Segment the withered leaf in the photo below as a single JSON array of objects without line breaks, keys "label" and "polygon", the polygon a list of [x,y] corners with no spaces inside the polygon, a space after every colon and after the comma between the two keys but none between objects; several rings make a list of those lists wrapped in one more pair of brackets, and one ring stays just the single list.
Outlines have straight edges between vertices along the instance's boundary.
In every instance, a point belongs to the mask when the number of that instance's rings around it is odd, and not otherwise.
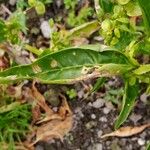
[{"label": "withered leaf", "polygon": [[41,108],[48,114],[50,115],[54,113],[53,112],[46,103],[45,100],[44,96],[39,92],[35,86],[35,82],[33,82],[32,87],[32,94],[35,101],[36,99],[36,101]]},{"label": "withered leaf", "polygon": [[[72,113],[68,105],[67,101],[64,96],[60,96],[62,97],[62,105],[59,110],[57,115],[60,117],[58,118],[57,119],[54,113],[50,115],[51,120],[50,120],[47,122],[38,127],[37,126],[36,133],[36,139],[31,145],[31,146],[35,144],[39,141],[45,141],[53,139],[61,139],[59,140],[63,141],[64,134],[65,135],[70,131],[72,127],[73,121]],[[44,122],[42,121],[41,121],[42,123]]]},{"label": "withered leaf", "polygon": [[68,117],[64,120],[63,121],[59,120],[53,120],[41,126],[37,129],[36,136],[36,140],[30,145],[34,145],[35,144],[39,141],[47,141],[53,139],[61,139],[59,140],[63,141],[64,134],[65,135],[71,130],[72,126],[72,121],[73,123],[72,116],[70,116]]},{"label": "withered leaf", "polygon": [[122,127],[121,128],[111,133],[106,134],[100,137],[103,138],[104,138],[112,136],[123,137],[127,137],[140,133],[147,128],[150,127],[150,123],[147,124],[139,126],[131,127],[132,126]]}]

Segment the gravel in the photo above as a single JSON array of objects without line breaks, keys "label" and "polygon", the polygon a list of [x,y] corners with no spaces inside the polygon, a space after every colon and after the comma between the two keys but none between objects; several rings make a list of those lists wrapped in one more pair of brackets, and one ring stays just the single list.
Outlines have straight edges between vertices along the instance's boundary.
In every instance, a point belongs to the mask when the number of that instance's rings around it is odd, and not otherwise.
[{"label": "gravel", "polygon": [[44,147],[41,145],[37,145],[35,149],[36,150],[44,150]]},{"label": "gravel", "polygon": [[107,122],[108,121],[106,117],[102,116],[104,117],[99,118],[99,121],[103,122]]},{"label": "gravel", "polygon": [[106,107],[103,108],[103,113],[107,115],[111,110],[110,108]]},{"label": "gravel", "polygon": [[104,106],[105,102],[105,100],[100,98],[98,99],[94,102],[93,102],[92,106],[95,108],[100,108]]},{"label": "gravel", "polygon": [[91,114],[91,119],[96,119],[96,115],[95,114]]},{"label": "gravel", "polygon": [[51,29],[48,21],[42,21],[41,24],[40,28],[43,36],[45,36],[43,37],[49,39],[52,33],[52,29]]},{"label": "gravel", "polygon": [[140,100],[145,103],[147,102],[148,95],[145,93],[144,93],[140,96]]},{"label": "gravel", "polygon": [[145,144],[145,140],[141,138],[139,138],[138,141],[137,141],[140,146],[146,145]]},{"label": "gravel", "polygon": [[133,123],[136,124],[142,117],[142,115],[138,114],[132,113],[130,117],[129,117],[131,121],[135,122]]},{"label": "gravel", "polygon": [[103,132],[104,131],[100,130],[97,132],[97,136],[100,138],[102,136]]},{"label": "gravel", "polygon": [[12,6],[14,6],[16,4],[17,0],[9,0],[9,4]]}]

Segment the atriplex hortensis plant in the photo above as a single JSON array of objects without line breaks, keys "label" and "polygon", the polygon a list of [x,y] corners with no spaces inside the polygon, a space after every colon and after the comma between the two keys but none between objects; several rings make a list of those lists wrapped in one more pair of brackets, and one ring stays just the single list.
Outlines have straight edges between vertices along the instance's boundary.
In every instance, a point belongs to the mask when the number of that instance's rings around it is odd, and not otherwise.
[{"label": "atriplex hortensis plant", "polygon": [[[76,48],[71,47],[67,48],[54,52],[53,53],[51,48],[48,52],[37,53],[39,58],[31,64],[27,65],[22,65],[16,66],[0,72],[0,84],[7,84],[11,82],[15,82],[26,79],[31,80],[35,79],[42,83],[53,84],[72,84],[78,81],[93,78],[100,77],[98,78],[110,77],[115,75],[120,76],[123,78],[125,85],[123,98],[122,103],[122,109],[120,114],[115,124],[116,129],[126,120],[133,107],[139,92],[139,84],[143,83],[149,86],[148,87],[146,92],[149,93],[150,91],[150,64],[144,62],[140,64],[137,59],[137,55],[141,56],[145,55],[149,56],[150,52],[150,14],[149,10],[150,8],[150,4],[145,0],[99,0],[95,0],[95,7],[97,15],[98,20],[93,22],[84,24],[80,27],[74,29],[67,33],[64,40],[70,40],[77,36],[79,37],[84,35],[88,36],[87,32],[91,33],[100,27],[99,33],[104,39],[104,45],[96,44],[98,45],[88,45]],[[5,37],[5,43],[1,44],[1,48],[7,47],[6,43],[7,37]],[[6,27],[4,21],[0,24]]]}]

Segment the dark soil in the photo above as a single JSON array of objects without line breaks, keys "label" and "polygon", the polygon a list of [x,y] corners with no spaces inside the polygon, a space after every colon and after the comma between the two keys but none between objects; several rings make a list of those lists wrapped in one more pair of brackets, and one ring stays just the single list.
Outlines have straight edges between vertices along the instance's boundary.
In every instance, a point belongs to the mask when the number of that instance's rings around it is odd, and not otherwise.
[{"label": "dark soil", "polygon": [[[114,127],[114,123],[120,111],[121,110],[117,109],[121,107],[117,104],[113,105],[112,102],[107,100],[105,96],[108,90],[104,87],[104,89],[102,88],[97,92],[88,96],[83,87],[79,82],[78,84],[72,87],[77,90],[78,96],[73,100],[68,100],[71,108],[74,114],[74,125],[72,131],[65,137],[63,143],[59,140],[55,140],[47,142],[41,142],[36,145],[36,150],[144,150],[147,144],[150,139],[150,129],[146,129],[145,131],[140,134],[127,138],[119,138],[113,137],[101,140],[100,136],[113,131]],[[143,100],[139,98],[132,113],[128,119],[122,126],[131,125],[141,125],[150,122],[150,98],[148,97]],[[45,16],[36,18],[36,14],[33,18],[30,15],[31,19],[28,22],[29,31],[34,27],[39,28],[40,24],[40,18],[47,20],[52,17],[53,19],[56,16],[61,14],[65,16],[66,12],[63,12],[63,6],[59,7],[55,4],[48,6]],[[43,38],[41,32],[37,35],[30,33],[28,38],[30,43],[31,43],[37,47],[43,46],[47,47],[50,46],[46,43],[50,41]],[[93,103],[98,99],[103,99],[105,102],[101,107],[97,108],[93,107]],[[43,93],[47,90],[47,86],[45,84],[44,86],[40,85],[38,87],[41,93]],[[112,87],[113,88],[117,86],[118,90],[122,85],[122,84],[118,79]],[[9,9],[14,11],[14,7],[7,5],[8,0],[5,5],[11,8]],[[91,84],[87,84],[88,87]],[[39,45],[39,41],[41,42]],[[118,100],[120,104],[120,100]],[[91,81],[88,82],[91,83]]]},{"label": "dark soil", "polygon": [[[63,143],[58,140],[54,141],[50,141],[45,143],[38,143],[36,147],[36,150],[144,150],[146,146],[146,145],[150,139],[150,129],[147,129],[143,132],[137,135],[131,137],[125,138],[121,138],[113,137],[105,139],[101,139],[100,136],[104,134],[112,132],[114,128],[114,124],[115,120],[116,119],[119,112],[112,104],[105,99],[105,104],[100,108],[94,108],[90,105],[96,100],[104,97],[105,94],[103,94],[99,91],[83,100],[83,99],[76,98],[75,100],[69,101],[69,103],[74,113],[74,126],[72,130],[64,139]],[[148,97],[145,103],[140,100],[138,100],[132,113],[130,116],[135,116],[135,118],[129,117],[129,119],[125,122],[123,126],[131,125],[129,126],[139,125],[150,122],[150,108],[149,110],[150,105],[148,103]],[[104,111],[109,105],[111,106],[110,111],[107,115],[105,111]],[[139,118],[136,116],[140,116]]]}]

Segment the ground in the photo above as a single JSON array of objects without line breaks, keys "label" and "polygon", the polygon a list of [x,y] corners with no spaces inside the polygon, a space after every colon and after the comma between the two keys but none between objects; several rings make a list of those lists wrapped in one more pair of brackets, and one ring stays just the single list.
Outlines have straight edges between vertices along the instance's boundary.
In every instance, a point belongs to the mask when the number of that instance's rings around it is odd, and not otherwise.
[{"label": "ground", "polygon": [[[63,142],[59,140],[54,140],[47,142],[40,142],[36,144],[36,150],[144,150],[147,144],[150,139],[150,128],[137,135],[130,137],[126,138],[122,138],[112,137],[104,139],[101,139],[101,135],[114,131],[114,123],[120,111],[121,106],[120,106],[122,95],[117,96],[117,94],[113,97],[109,97],[108,93],[108,89],[114,89],[116,93],[123,87],[123,80],[117,77],[112,78],[114,79],[108,79],[105,85],[100,88],[97,92],[90,94],[88,88],[92,86],[96,79],[93,81],[80,82],[75,84],[76,85],[68,86],[66,85],[59,87],[61,93],[65,89],[74,88],[77,92],[77,96],[71,100],[67,98],[72,111],[73,111],[73,115],[74,121],[72,130],[65,136]],[[29,20],[28,27],[30,32],[28,37],[29,43],[39,48],[41,45],[47,47],[48,45],[49,39],[44,38],[40,30],[40,26],[43,20],[47,20],[51,17],[53,17],[57,14],[59,14],[63,11],[62,7],[58,7],[55,3],[53,6],[47,8],[47,13],[43,16],[38,18],[34,17]],[[141,92],[138,98],[134,109],[126,121],[123,126],[131,125],[133,126],[145,124],[150,122],[150,101],[149,103],[150,97],[146,96],[144,92]],[[39,84],[41,85],[36,85],[41,93],[45,93],[47,89],[47,85],[43,85]],[[9,3],[5,2],[6,6],[11,8],[9,9],[14,11],[15,7],[13,6],[9,6]],[[88,39],[89,43],[95,38],[93,37],[90,39]],[[58,107],[53,107],[54,111]],[[54,9],[49,9],[52,7]],[[66,13],[61,13],[64,15]]]}]

